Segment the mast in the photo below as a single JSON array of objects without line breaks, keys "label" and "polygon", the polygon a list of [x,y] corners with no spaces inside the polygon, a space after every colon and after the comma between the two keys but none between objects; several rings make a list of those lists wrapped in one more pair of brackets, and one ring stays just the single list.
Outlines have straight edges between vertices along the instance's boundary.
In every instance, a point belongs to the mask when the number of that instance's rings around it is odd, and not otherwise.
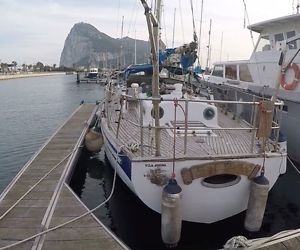
[{"label": "mast", "polygon": [[223,31],[221,35],[221,40],[220,53],[220,62],[222,60],[222,56],[223,42]]},{"label": "mast", "polygon": [[151,48],[152,62],[153,66],[152,87],[152,102],[154,114],[155,124],[155,155],[160,157],[160,129],[159,114],[160,109],[159,102],[160,104],[159,83],[159,59],[158,61],[159,55],[159,29],[161,13],[161,0],[156,0],[156,6],[155,10],[156,16],[153,15],[146,1],[147,0],[140,0],[145,10],[145,12],[147,23]]},{"label": "mast", "polygon": [[173,30],[172,43],[172,48],[174,48],[174,42],[175,28],[176,14],[176,9],[175,7],[174,12],[173,26]]},{"label": "mast", "polygon": [[203,10],[203,0],[202,0],[201,4],[201,8],[200,23],[199,35],[198,44],[198,63],[200,66],[199,59],[200,58],[201,40],[202,26]]},{"label": "mast", "polygon": [[[155,52],[157,52],[153,56],[153,71],[152,84],[152,88],[153,98],[155,98],[160,99],[159,88],[159,59],[158,61],[159,55],[159,39],[160,41],[159,33],[159,29],[161,13],[161,0],[157,0],[156,5],[156,13],[157,25],[153,25],[153,32],[156,50]],[[158,100],[153,100],[152,103],[153,103],[153,107],[155,120],[155,154],[156,156],[160,156],[160,137],[161,139],[160,132],[160,124],[159,120],[160,118],[160,107],[159,105],[160,101]]]},{"label": "mast", "polygon": [[121,67],[123,67],[122,63],[123,51],[123,40],[122,42],[123,34],[123,28],[124,20],[124,16],[122,16],[121,32],[121,42],[120,53],[119,64],[119,68],[117,69],[121,70]]},{"label": "mast", "polygon": [[136,51],[137,52],[136,48],[137,50],[136,45],[136,29],[135,32],[135,42],[134,47],[135,45],[134,50],[135,54],[134,59],[134,63],[136,66],[137,63]]},{"label": "mast", "polygon": [[210,18],[210,22],[209,35],[209,39],[207,48],[208,50],[207,55],[207,59],[206,68],[209,69],[210,52],[210,48],[211,44],[210,46],[211,36],[211,31],[212,21]]}]

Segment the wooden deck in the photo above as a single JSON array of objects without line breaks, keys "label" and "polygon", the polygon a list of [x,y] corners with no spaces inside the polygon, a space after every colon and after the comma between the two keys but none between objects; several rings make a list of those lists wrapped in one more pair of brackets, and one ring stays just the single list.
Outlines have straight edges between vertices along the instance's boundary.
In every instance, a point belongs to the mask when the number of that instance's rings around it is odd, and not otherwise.
[{"label": "wooden deck", "polygon": [[300,237],[296,237],[296,238],[287,239],[281,242],[271,245],[259,248],[257,249],[266,250],[299,250],[300,248]]},{"label": "wooden deck", "polygon": [[[250,128],[247,124],[241,121],[233,120],[233,116],[231,113],[225,114],[219,110],[218,115],[218,121],[220,128],[238,128],[235,130],[216,130],[203,127],[199,124],[192,128],[187,138],[187,147],[186,154],[184,154],[184,124],[180,130],[181,136],[176,136],[176,157],[192,158],[197,157],[203,159],[230,157],[257,157],[260,152],[257,139],[253,139],[253,153],[251,142],[253,134]],[[140,124],[139,120],[138,109],[133,102],[133,104],[129,105],[131,111],[123,112],[119,127],[119,137],[121,145],[126,145],[132,143],[136,143],[140,145],[141,131],[139,127],[133,124]],[[161,156],[164,158],[172,158],[172,151],[170,148],[174,141],[173,134],[173,126],[170,126],[170,128],[161,130]],[[148,157],[150,158],[154,156],[154,129],[143,128],[144,145],[144,157]],[[120,110],[120,101],[114,100],[111,103],[110,122],[112,132],[116,134],[118,123],[116,123],[119,119],[119,112],[114,112],[114,110]],[[128,151],[128,153],[133,161],[140,157],[141,151],[139,150],[135,152]],[[201,134],[201,131],[210,130],[210,132]],[[185,121],[178,121],[183,125]],[[249,128],[245,130],[238,130],[242,128]],[[162,124],[161,126],[166,126]]]},{"label": "wooden deck", "polygon": [[[7,246],[30,237],[34,235],[70,220],[87,212],[88,210],[67,185],[66,181],[80,152],[81,144],[88,127],[88,120],[95,111],[95,105],[81,105],[67,121],[49,140],[24,167],[0,196],[0,248]],[[85,249],[123,249],[127,247],[116,238],[113,234],[109,232],[105,226],[92,215],[88,215],[63,227],[31,239],[19,245],[8,249]],[[5,212],[21,198],[22,198],[18,204],[7,213]],[[45,178],[33,188],[32,188],[41,178]],[[27,191],[28,194],[24,196]]]}]

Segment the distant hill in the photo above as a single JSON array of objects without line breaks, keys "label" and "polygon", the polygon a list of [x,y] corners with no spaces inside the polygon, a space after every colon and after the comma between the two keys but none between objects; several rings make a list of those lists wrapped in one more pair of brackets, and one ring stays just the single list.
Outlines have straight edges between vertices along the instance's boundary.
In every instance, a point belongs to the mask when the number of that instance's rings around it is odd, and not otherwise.
[{"label": "distant hill", "polygon": [[[134,63],[134,52],[135,40],[131,38],[127,37],[120,39],[115,39],[99,31],[93,26],[89,24],[81,22],[74,25],[72,28],[65,41],[64,47],[61,54],[60,61],[60,66],[70,67],[77,66],[82,66],[89,67],[87,66],[108,67],[113,67],[117,68],[119,64],[124,67]],[[150,53],[149,42],[141,40],[136,40],[137,48],[137,63],[143,63],[148,61]],[[120,56],[121,46],[123,47],[123,55],[119,61]]]}]

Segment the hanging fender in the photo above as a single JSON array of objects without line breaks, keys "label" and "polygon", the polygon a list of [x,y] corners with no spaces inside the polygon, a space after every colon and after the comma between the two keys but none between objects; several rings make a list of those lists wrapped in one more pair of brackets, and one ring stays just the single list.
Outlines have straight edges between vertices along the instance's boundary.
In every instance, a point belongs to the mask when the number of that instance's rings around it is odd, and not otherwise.
[{"label": "hanging fender", "polygon": [[[293,63],[291,64],[290,64],[286,67],[284,72],[282,72],[281,77],[281,78],[280,82],[282,87],[286,90],[294,90],[296,87],[298,83],[300,76],[300,71],[298,65],[294,63]],[[285,72],[290,69],[292,69],[294,72],[294,80],[292,82],[288,83],[286,82],[285,77]]]}]

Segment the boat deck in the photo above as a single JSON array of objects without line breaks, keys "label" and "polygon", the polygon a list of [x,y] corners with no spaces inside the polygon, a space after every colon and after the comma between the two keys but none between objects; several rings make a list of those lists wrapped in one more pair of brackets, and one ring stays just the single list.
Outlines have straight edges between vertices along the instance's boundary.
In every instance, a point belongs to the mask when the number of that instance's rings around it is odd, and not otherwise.
[{"label": "boat deck", "polygon": [[68,179],[80,151],[81,145],[88,127],[88,121],[95,111],[95,105],[90,105],[86,104],[79,107],[67,121],[48,141],[23,168],[1,195],[0,198],[0,248],[19,242],[27,238],[27,241],[9,249],[113,249],[122,249],[126,248],[120,241],[119,242],[94,215],[88,215],[80,219],[60,228],[36,237],[30,237],[75,218],[87,212],[88,210],[72,191],[67,184]]},{"label": "boat deck", "polygon": [[[222,128],[232,128],[227,130],[210,129],[196,123],[192,124],[192,128],[189,128],[189,134],[187,137],[187,145],[186,154],[184,154],[184,121],[176,121],[176,127],[179,127],[176,134],[181,133],[181,136],[176,136],[176,157],[209,159],[218,157],[223,158],[236,156],[237,157],[253,157],[258,155],[260,151],[257,138],[253,140],[253,153],[251,143],[254,131],[245,122],[234,119],[231,113],[224,114],[218,107],[218,125]],[[119,139],[121,145],[129,145],[133,143],[140,145],[141,129],[133,124],[140,124],[139,119],[138,110],[135,104],[130,104],[128,111],[122,113],[122,117],[119,128]],[[161,158],[171,158],[173,153],[174,136],[173,138],[174,129],[170,126],[169,128],[161,130]],[[144,159],[154,155],[154,129],[143,128],[144,148]],[[111,116],[110,119],[111,129],[113,133],[117,133],[118,121],[120,112],[110,112]],[[141,153],[140,149],[134,152],[127,150],[133,160],[139,159]],[[120,110],[119,101],[112,101],[110,105],[113,105],[112,110]],[[250,128],[243,130],[238,130],[241,128]]]}]

